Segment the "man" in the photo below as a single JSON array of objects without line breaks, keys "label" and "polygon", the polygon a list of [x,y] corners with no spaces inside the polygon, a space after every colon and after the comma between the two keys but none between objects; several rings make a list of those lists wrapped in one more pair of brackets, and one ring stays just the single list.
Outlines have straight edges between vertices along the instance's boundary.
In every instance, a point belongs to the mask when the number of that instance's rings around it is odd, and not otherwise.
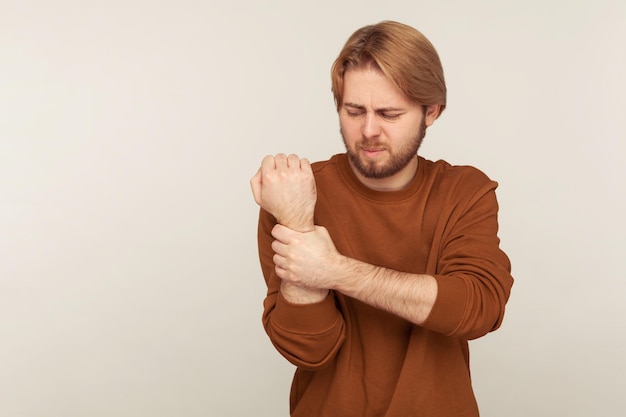
[{"label": "man", "polygon": [[427,128],[434,123],[446,106],[446,89],[440,60],[432,44],[414,28],[388,21],[358,29],[349,39],[332,67],[332,88],[347,152],[311,165],[306,159],[284,154],[265,157],[251,184],[255,200],[261,206],[258,235],[260,260],[268,291],[264,303],[263,324],[275,348],[297,368],[291,389],[290,406],[291,416],[479,416],[470,378],[468,342],[500,327],[513,281],[509,260],[499,247],[495,183],[474,167],[454,167],[443,161],[432,162],[416,155]]}]

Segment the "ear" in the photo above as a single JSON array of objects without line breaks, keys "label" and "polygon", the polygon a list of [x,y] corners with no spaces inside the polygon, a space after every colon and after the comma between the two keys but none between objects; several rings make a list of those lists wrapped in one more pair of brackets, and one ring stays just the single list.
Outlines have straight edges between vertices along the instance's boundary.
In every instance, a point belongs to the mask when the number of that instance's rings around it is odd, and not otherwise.
[{"label": "ear", "polygon": [[441,105],[437,104],[426,105],[426,111],[424,115],[425,119],[425,124],[427,127],[431,126],[441,113]]}]

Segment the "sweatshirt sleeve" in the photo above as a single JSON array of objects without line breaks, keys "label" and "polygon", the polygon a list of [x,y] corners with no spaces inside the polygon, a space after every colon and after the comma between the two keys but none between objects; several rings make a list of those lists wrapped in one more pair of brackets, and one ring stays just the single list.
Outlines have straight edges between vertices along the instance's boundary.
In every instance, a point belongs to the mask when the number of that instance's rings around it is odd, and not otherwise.
[{"label": "sweatshirt sleeve", "polygon": [[274,253],[270,246],[273,240],[270,232],[276,223],[275,219],[262,209],[259,216],[258,235],[258,247],[262,271],[267,285],[267,293],[263,304],[264,308],[262,319],[263,325],[272,343],[282,356],[295,365],[303,369],[310,370],[321,368],[333,359],[342,344],[345,337],[345,326],[343,318],[335,303],[335,297],[332,290],[323,301],[311,304],[294,304],[283,298],[280,292],[280,279],[276,276],[273,258]]},{"label": "sweatshirt sleeve", "polygon": [[498,237],[498,205],[495,192],[497,183],[488,179],[482,172],[471,168],[468,175],[463,175],[452,187],[445,187],[448,191],[445,207],[441,214],[442,236],[439,259],[435,276],[438,286],[437,298],[429,316],[423,324],[426,328],[451,336],[467,339],[475,339],[495,330],[501,325],[513,282],[509,258],[499,247],[500,241]]}]

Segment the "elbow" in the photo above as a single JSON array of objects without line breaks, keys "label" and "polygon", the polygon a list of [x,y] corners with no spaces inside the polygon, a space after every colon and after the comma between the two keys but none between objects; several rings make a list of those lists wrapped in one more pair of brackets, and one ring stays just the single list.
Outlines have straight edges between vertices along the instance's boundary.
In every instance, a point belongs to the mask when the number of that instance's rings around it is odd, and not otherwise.
[{"label": "elbow", "polygon": [[473,340],[484,336],[498,329],[502,322],[504,311],[500,312],[493,311],[488,313],[484,313],[460,328],[457,335],[467,340]]},{"label": "elbow", "polygon": [[466,307],[458,326],[453,333],[457,336],[469,340],[477,339],[488,334],[498,329],[503,322],[508,295],[508,291],[496,290],[495,288],[487,286],[481,286],[477,288],[470,288],[467,295],[466,302]]},{"label": "elbow", "polygon": [[308,348],[295,348],[292,346],[280,344],[273,340],[272,342],[277,351],[288,361],[292,364],[301,369],[309,371],[315,371],[325,368],[329,363],[333,362],[343,342],[343,336],[330,346],[322,346],[315,344]]},{"label": "elbow", "polygon": [[345,336],[344,325],[343,321],[340,321],[323,332],[309,334],[292,332],[275,325],[270,325],[266,327],[266,331],[275,349],[286,359],[294,365],[305,370],[313,371],[321,369],[333,361],[344,342]]},{"label": "elbow", "polygon": [[439,287],[438,296],[432,311],[424,325],[432,330],[439,332],[448,336],[471,340],[479,338],[499,328],[504,318],[505,307],[508,300],[510,289],[510,285],[502,285],[498,279],[487,279],[482,275],[462,275],[439,277],[438,283]]}]

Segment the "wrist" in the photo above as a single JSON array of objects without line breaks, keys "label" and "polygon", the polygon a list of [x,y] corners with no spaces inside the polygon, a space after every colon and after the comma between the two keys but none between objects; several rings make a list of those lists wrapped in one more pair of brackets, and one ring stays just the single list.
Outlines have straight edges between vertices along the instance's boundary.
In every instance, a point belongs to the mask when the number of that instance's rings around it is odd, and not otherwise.
[{"label": "wrist", "polygon": [[298,232],[309,232],[314,230],[315,226],[314,222],[312,218],[308,219],[286,219],[288,220],[281,219],[277,219],[278,223],[291,229]]},{"label": "wrist", "polygon": [[281,295],[289,302],[295,304],[311,304],[323,301],[327,296],[329,291],[326,289],[306,288],[283,281],[282,280],[280,288]]}]

